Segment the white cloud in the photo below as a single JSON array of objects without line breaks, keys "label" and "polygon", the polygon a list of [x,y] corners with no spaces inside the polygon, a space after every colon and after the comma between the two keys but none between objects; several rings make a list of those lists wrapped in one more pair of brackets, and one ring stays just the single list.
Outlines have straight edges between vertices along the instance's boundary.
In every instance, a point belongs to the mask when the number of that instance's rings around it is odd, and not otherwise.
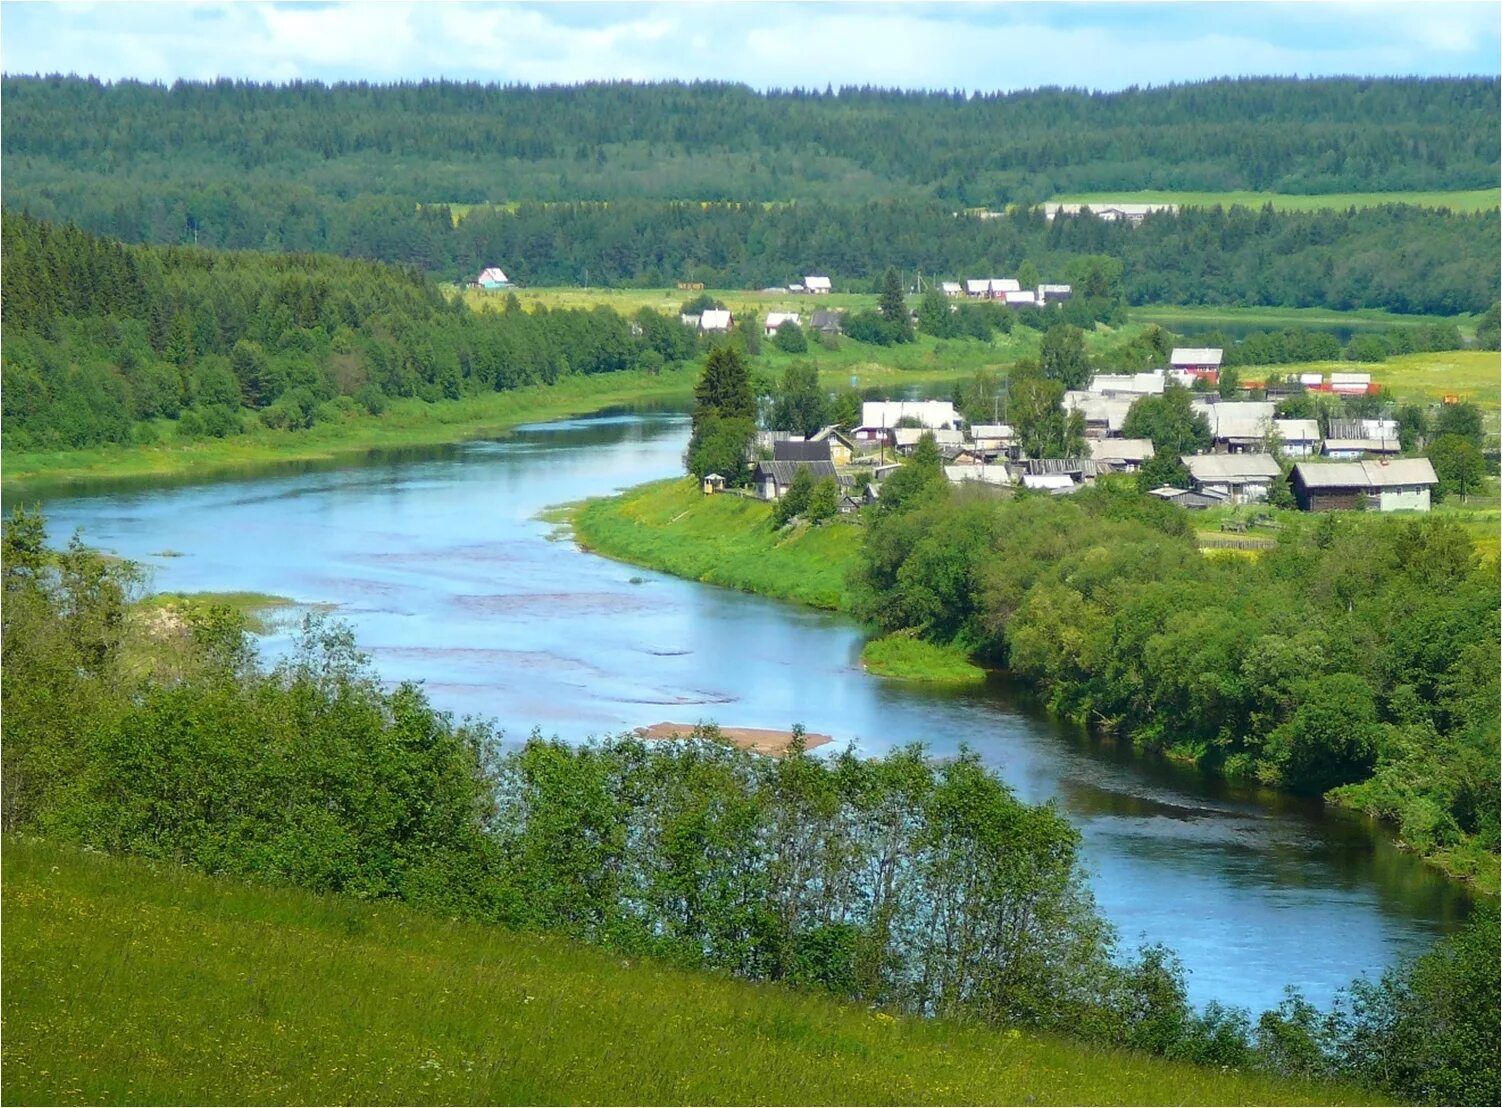
[{"label": "white cloud", "polygon": [[861,84],[989,90],[1058,85],[1108,89],[1226,75],[1353,73],[1380,74],[1498,72],[1498,6],[1494,4],[1317,4],[981,5],[928,8],[923,5],[664,4],[610,5],[419,4],[275,5],[251,3],[0,4],[0,57],[7,72],[80,72],[107,78],[396,79],[431,77],[547,83],[603,79],[726,79],[767,87]]}]

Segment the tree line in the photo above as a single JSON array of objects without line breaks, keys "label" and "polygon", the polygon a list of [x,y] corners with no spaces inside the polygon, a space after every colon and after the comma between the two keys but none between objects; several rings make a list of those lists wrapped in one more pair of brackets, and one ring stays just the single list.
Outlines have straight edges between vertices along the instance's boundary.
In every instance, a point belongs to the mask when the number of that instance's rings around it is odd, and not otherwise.
[{"label": "tree line", "polygon": [[63,188],[76,196],[109,180],[158,186],[163,166],[172,166],[173,183],[250,195],[268,183],[307,179],[313,196],[385,195],[416,203],[668,199],[753,201],[864,200],[893,195],[941,200],[952,208],[1041,201],[1057,193],[1144,189],[1318,193],[1488,188],[1497,180],[1498,82],[1495,78],[1240,78],[1099,93],[1074,88],[989,94],[854,87],[766,91],[721,82],[612,82],[537,87],[434,81],[395,84],[231,81],[158,83],[12,75],[0,83],[8,189]]},{"label": "tree line", "polygon": [[629,737],[571,747],[537,737],[510,746],[484,721],[453,722],[414,685],[384,686],[340,626],[311,619],[284,661],[264,663],[232,610],[202,604],[150,621],[133,608],[139,571],[80,545],[48,549],[41,517],[21,511],[6,519],[0,553],[3,575],[4,828],[241,878],[369,899],[399,899],[431,912],[576,939],[693,968],[822,991],[891,1010],[1045,1029],[1203,1063],[1356,1081],[1434,1104],[1496,1102],[1497,916],[1481,909],[1468,929],[1422,958],[1351,986],[1327,1013],[1294,995],[1261,1017],[1215,1003],[1199,1013],[1188,1006],[1180,964],[1161,946],[1126,953],[1096,908],[1079,872],[1079,834],[1050,805],[1026,806],[971,753],[936,764],[915,746],[872,761],[855,756],[766,758],[735,750],[704,728],[688,743],[649,744]]},{"label": "tree line", "polygon": [[0,294],[7,326],[3,362],[3,442],[8,449],[40,450],[235,434],[258,427],[296,430],[363,411],[378,415],[391,398],[449,399],[557,380],[572,374],[601,374],[633,368],[651,371],[697,356],[701,342],[692,330],[658,312],[644,311],[633,321],[607,309],[524,312],[514,297],[494,311],[473,311],[411,268],[313,255],[287,255],[123,245],[7,210],[1,220],[4,271]]}]

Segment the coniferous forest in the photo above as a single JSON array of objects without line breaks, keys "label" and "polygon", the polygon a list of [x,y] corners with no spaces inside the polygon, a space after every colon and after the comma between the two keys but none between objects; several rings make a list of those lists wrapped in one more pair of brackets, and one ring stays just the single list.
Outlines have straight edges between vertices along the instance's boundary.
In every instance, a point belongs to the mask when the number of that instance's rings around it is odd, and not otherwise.
[{"label": "coniferous forest", "polygon": [[73,78],[7,77],[2,86],[7,205],[126,241],[328,253],[415,265],[439,279],[460,279],[494,263],[525,284],[665,285],[698,280],[712,287],[763,287],[814,271],[866,285],[889,265],[936,274],[1011,272],[1029,260],[1047,280],[1085,253],[1119,259],[1127,301],[1381,308],[1402,312],[1478,312],[1492,304],[1499,258],[1497,212],[1462,215],[1405,207],[1295,213],[1199,210],[1151,217],[1137,229],[1082,217],[1049,222],[1036,212],[982,221],[963,210],[1034,204],[1064,190],[1137,189],[1394,192],[1495,187],[1498,174],[1496,80],[1230,80],[1109,94],[1054,90],[987,96],[852,89],[766,93],[728,84],[613,84],[533,88],[433,82],[405,85],[109,84]]}]

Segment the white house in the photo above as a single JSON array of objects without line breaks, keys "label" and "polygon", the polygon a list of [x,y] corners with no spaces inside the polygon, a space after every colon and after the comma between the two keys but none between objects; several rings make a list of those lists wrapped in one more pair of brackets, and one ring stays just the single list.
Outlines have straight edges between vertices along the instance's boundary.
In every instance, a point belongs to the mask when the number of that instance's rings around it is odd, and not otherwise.
[{"label": "white house", "polygon": [[803,285],[806,291],[813,294],[827,294],[831,292],[831,280],[827,277],[823,276],[809,275],[804,278]]},{"label": "white house", "polygon": [[699,329],[706,332],[728,332],[733,325],[733,319],[730,311],[721,309],[706,309],[699,318]]},{"label": "white house", "polygon": [[1321,438],[1317,420],[1309,419],[1274,419],[1273,429],[1280,441],[1280,448],[1285,455],[1296,457],[1314,456],[1320,452]]},{"label": "white house", "polygon": [[765,333],[768,338],[774,337],[782,323],[789,322],[801,328],[801,317],[799,313],[769,312],[765,320]]},{"label": "white house", "polygon": [[925,401],[867,401],[862,403],[862,428],[894,428],[904,419],[915,419],[922,427],[935,430],[955,428],[962,423],[962,419],[952,402],[929,400]]},{"label": "white house", "polygon": [[1170,368],[1198,376],[1207,376],[1218,375],[1223,357],[1223,350],[1219,348],[1172,348],[1170,355]]},{"label": "white house", "polygon": [[964,290],[958,282],[945,282],[941,283],[941,290],[946,297],[955,298],[962,296]]},{"label": "white house", "polygon": [[491,266],[484,269],[476,280],[476,285],[483,289],[501,289],[509,287],[511,282],[504,272],[498,267]]}]

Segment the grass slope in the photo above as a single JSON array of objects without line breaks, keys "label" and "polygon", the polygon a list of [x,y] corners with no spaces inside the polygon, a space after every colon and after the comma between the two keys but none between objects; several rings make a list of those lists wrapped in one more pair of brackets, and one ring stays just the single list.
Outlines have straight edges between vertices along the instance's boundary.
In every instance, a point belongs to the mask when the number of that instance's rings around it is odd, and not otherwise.
[{"label": "grass slope", "polygon": [[130,446],[34,453],[6,452],[3,488],[7,498],[45,483],[74,481],[79,479],[232,475],[275,463],[350,459],[375,450],[454,443],[527,423],[588,413],[605,407],[688,397],[697,377],[697,366],[653,376],[632,372],[566,378],[554,385],[540,385],[431,404],[416,400],[394,400],[380,416],[362,415],[300,431],[260,431],[223,439],[201,440],[154,446]]},{"label": "grass slope", "polygon": [[703,496],[693,478],[676,478],[642,485],[615,497],[586,500],[569,513],[576,537],[584,547],[607,556],[691,579],[801,603],[827,610],[843,610],[850,606],[846,575],[860,542],[860,531],[842,519],[815,527],[803,523],[782,531],[772,528],[770,504],[734,494]]},{"label": "grass slope", "polygon": [[1499,193],[1497,189],[1476,190],[1346,193],[1315,195],[1269,193],[1245,191],[1205,192],[1176,191],[1102,192],[1061,194],[1051,198],[1051,202],[1096,204],[1111,203],[1173,203],[1185,206],[1243,206],[1259,209],[1269,203],[1278,211],[1306,211],[1330,209],[1366,208],[1392,204],[1403,204],[1433,208],[1445,207],[1457,212],[1476,212],[1499,208]]},{"label": "grass slope", "polygon": [[890,1016],[815,996],[624,960],[577,944],[422,916],[402,907],[251,886],[10,836],[4,841],[5,1097],[7,1104],[554,1103],[879,1103],[1195,1104],[1372,1103],[1354,1091],[1202,1069],[1048,1037]]}]

